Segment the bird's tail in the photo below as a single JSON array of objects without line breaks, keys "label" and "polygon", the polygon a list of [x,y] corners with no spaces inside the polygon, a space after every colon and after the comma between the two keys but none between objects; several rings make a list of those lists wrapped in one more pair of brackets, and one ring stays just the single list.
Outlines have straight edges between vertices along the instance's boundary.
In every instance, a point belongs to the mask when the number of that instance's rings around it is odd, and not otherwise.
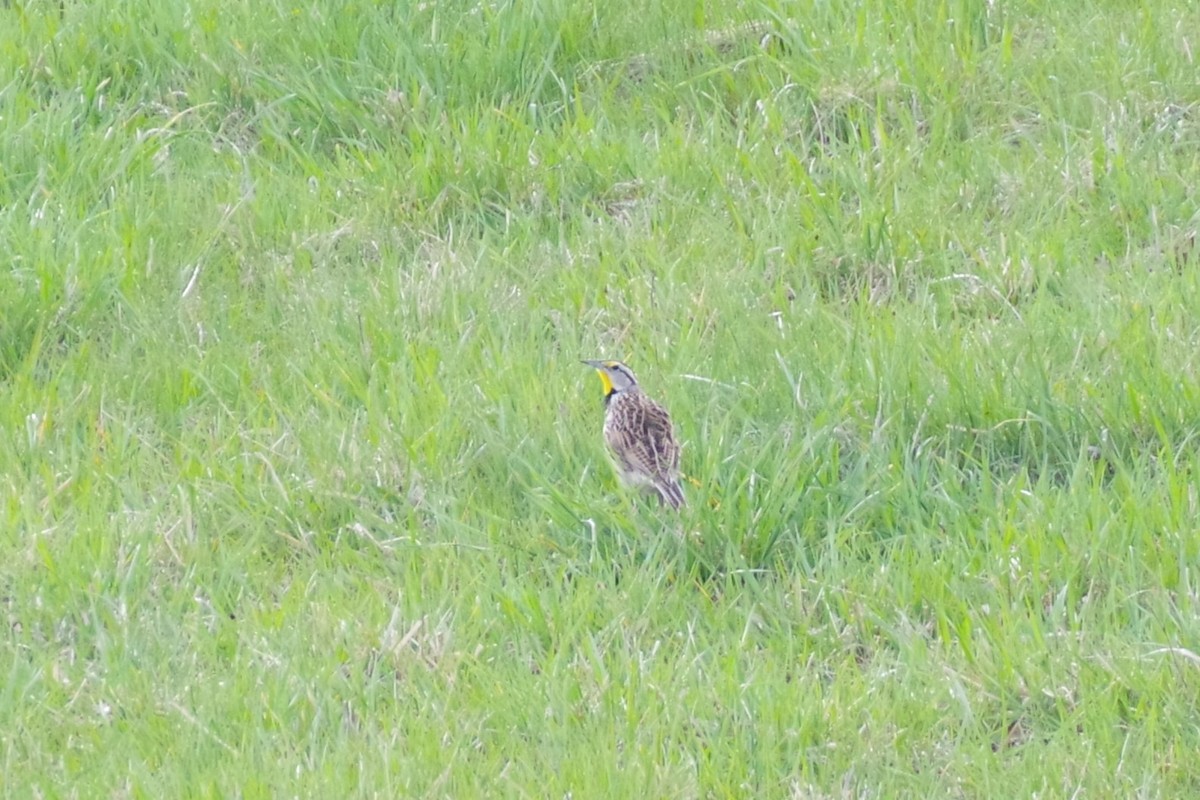
[{"label": "bird's tail", "polygon": [[681,509],[686,503],[681,487],[677,479],[672,477],[664,480],[656,486],[662,500],[675,509]]}]

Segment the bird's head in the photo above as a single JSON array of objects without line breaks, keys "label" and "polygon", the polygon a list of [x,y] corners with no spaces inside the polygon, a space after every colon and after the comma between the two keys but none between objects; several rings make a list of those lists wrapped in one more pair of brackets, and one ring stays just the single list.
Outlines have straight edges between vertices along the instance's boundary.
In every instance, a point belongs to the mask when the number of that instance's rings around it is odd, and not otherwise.
[{"label": "bird's head", "polygon": [[581,362],[596,369],[603,385],[606,397],[616,393],[624,391],[636,386],[637,382],[633,372],[622,362],[609,360],[605,361],[597,360],[588,360]]}]

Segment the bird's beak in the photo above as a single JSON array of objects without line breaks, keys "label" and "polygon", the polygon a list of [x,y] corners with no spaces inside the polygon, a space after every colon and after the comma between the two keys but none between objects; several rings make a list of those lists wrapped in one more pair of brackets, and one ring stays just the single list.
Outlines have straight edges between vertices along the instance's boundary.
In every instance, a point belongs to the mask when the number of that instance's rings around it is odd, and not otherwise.
[{"label": "bird's beak", "polygon": [[605,394],[609,394],[613,390],[613,385],[607,369],[603,361],[585,360],[581,362],[596,369],[602,382]]}]

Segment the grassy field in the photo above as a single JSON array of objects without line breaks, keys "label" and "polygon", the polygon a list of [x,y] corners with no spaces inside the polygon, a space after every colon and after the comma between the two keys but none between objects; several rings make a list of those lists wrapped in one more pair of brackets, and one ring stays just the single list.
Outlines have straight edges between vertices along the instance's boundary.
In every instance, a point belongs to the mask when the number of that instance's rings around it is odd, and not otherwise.
[{"label": "grassy field", "polygon": [[[1185,797],[1200,794],[1200,295],[1197,194],[1200,177],[1200,13],[1183,0],[1066,3],[885,0],[806,2],[280,2],[12,0],[0,13],[0,568],[1,648],[0,769],[6,797]],[[602,451],[600,382],[579,358],[623,358],[677,418],[691,503],[679,517],[620,490]]]}]

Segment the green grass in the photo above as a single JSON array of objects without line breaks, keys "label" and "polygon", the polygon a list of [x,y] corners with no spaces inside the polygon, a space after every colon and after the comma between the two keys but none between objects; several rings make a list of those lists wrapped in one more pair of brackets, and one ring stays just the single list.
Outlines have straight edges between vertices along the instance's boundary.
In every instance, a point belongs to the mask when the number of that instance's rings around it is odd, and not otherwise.
[{"label": "green grass", "polygon": [[[1200,17],[1183,1],[984,4],[955,0],[722,3],[266,3],[12,1],[0,22],[0,420],[0,602],[8,632],[0,656],[0,773],[8,797],[1186,797],[1200,792],[1199,656],[1200,285],[1195,187],[1200,183]],[[678,421],[691,504],[678,518],[618,489],[600,445],[600,385],[579,358],[624,358]]]}]

